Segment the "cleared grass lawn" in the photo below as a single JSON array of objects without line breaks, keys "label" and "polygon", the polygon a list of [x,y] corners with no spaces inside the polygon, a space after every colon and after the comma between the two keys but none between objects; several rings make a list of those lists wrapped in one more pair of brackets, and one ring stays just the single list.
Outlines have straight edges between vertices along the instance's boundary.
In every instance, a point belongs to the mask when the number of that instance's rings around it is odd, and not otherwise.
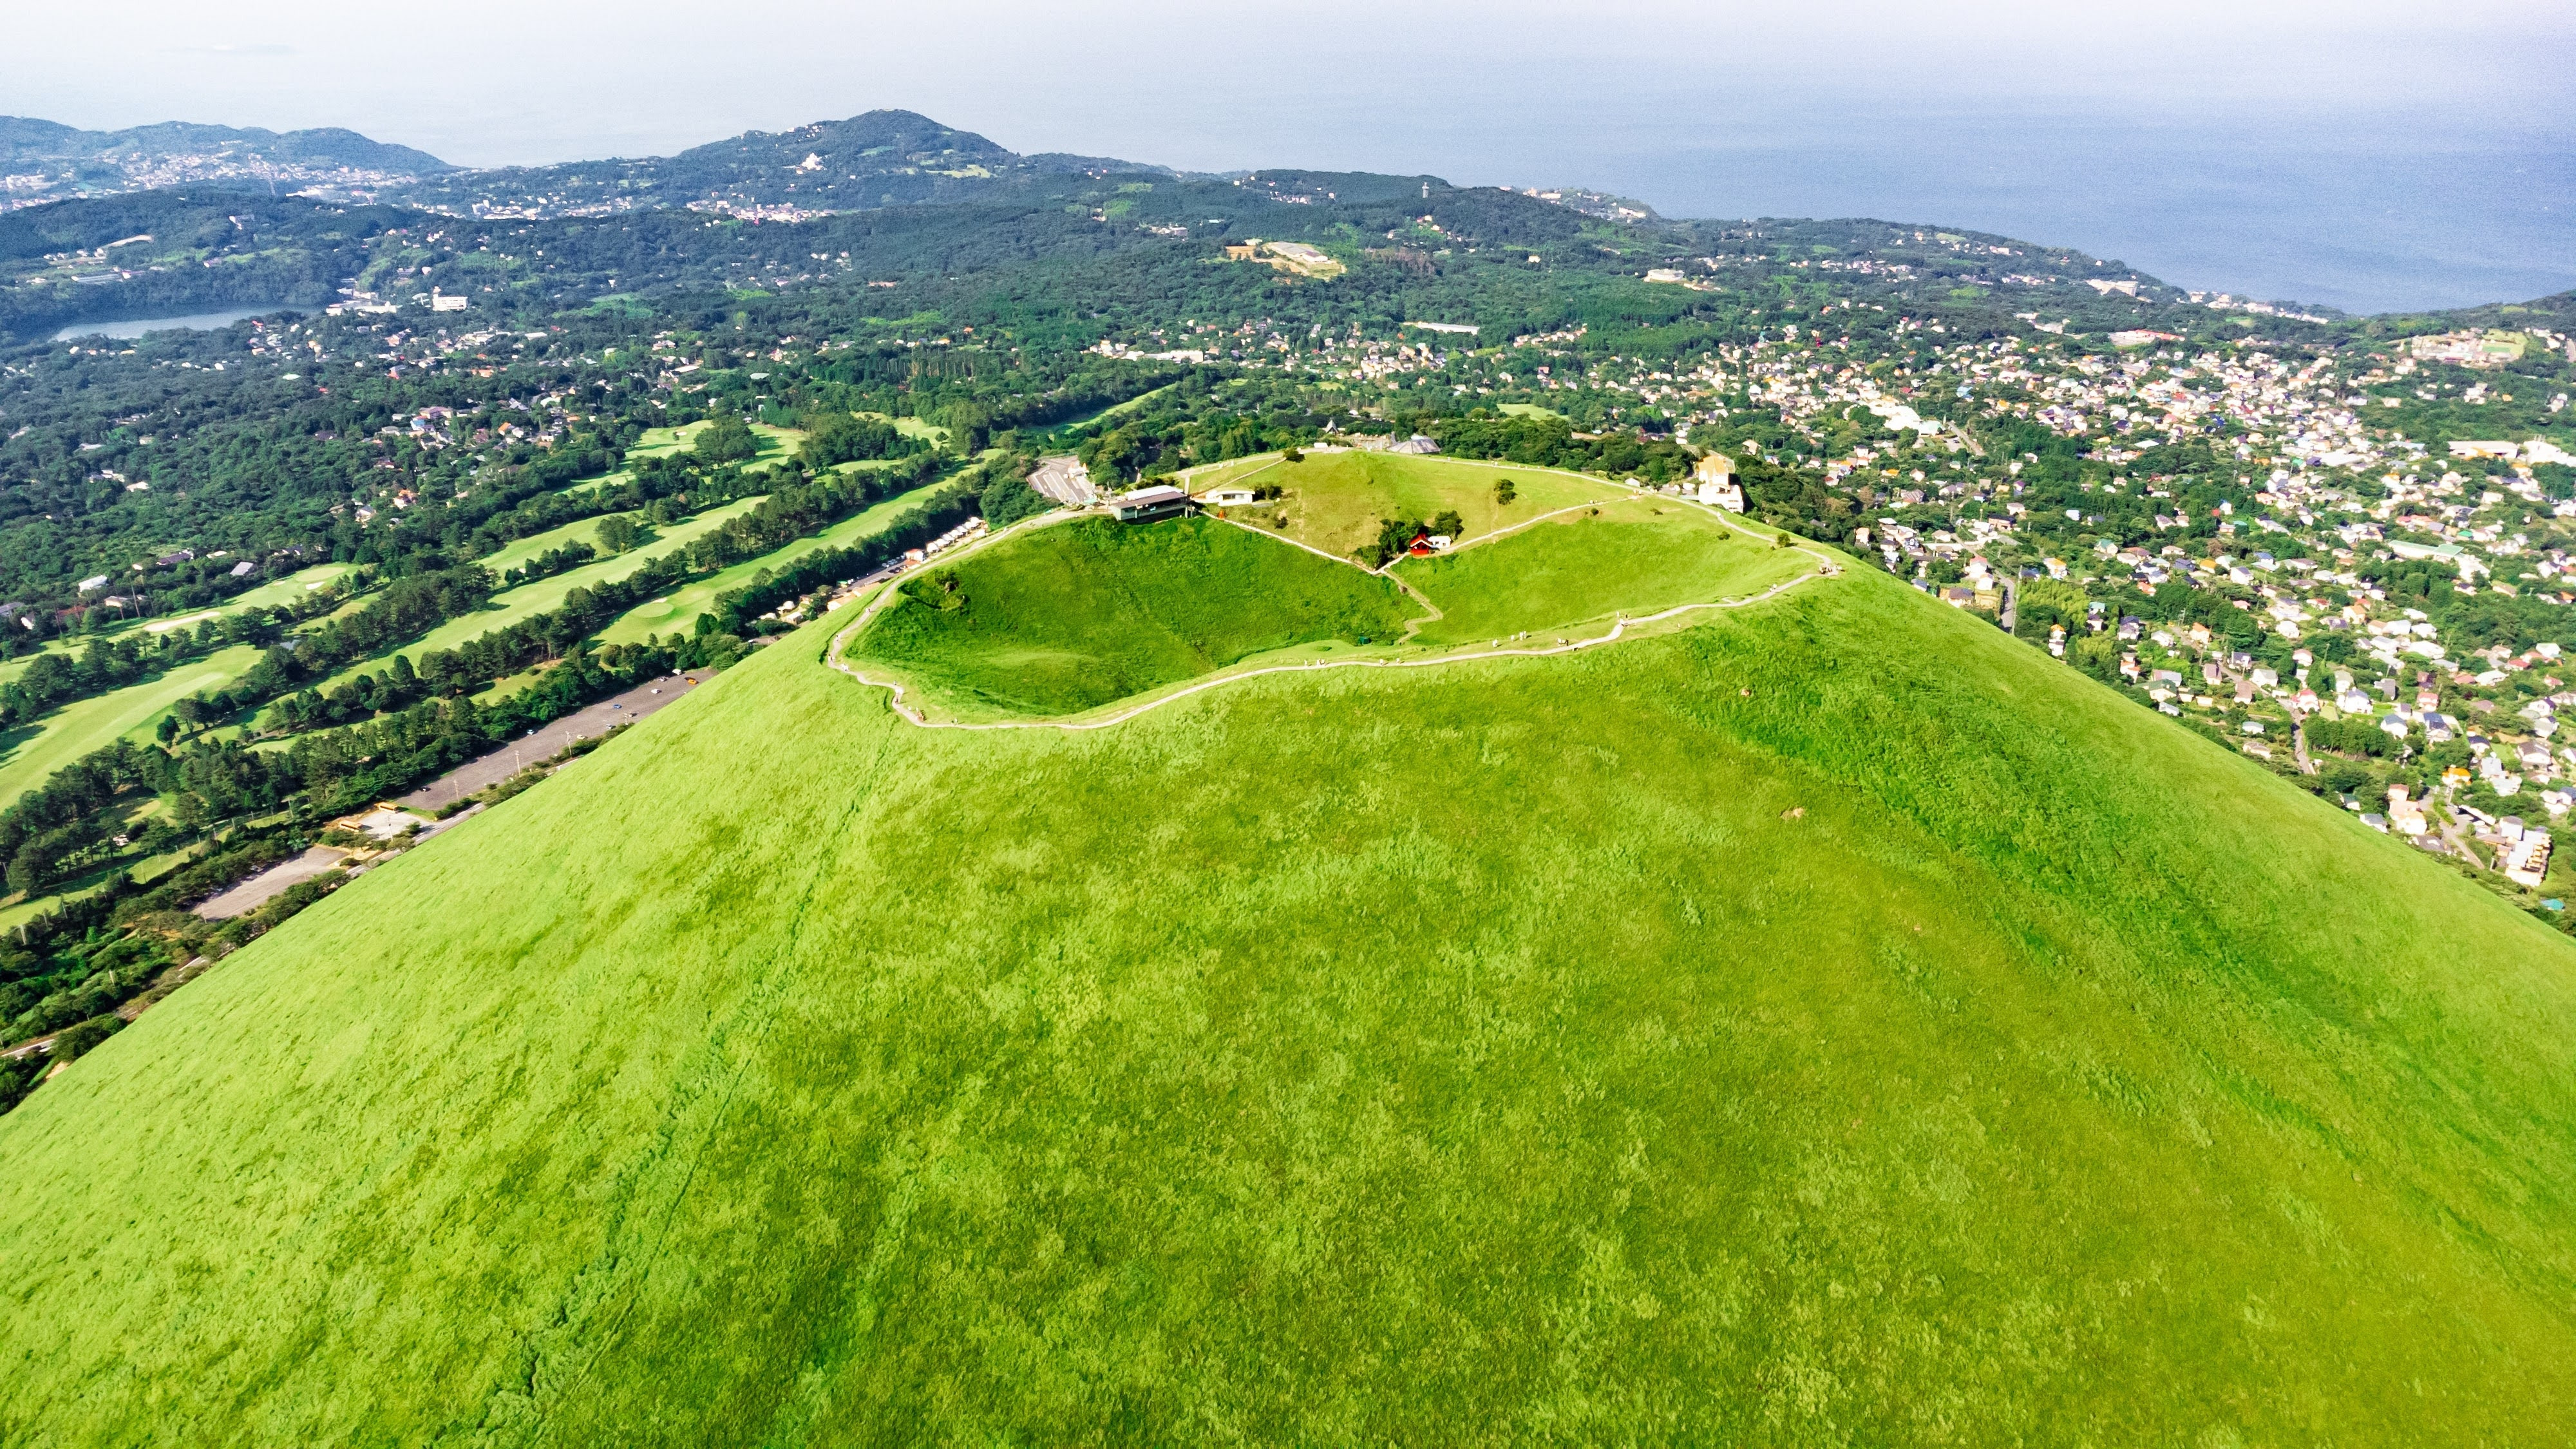
[{"label": "cleared grass lawn", "polygon": [[883,414],[862,412],[858,416],[891,424],[901,436],[945,447],[949,436],[946,428],[912,416],[899,417]]},{"label": "cleared grass lawn", "polygon": [[[1237,481],[1253,486],[1278,486],[1286,490],[1283,499],[1224,511],[1229,515],[1264,522],[1285,514],[1285,536],[1343,558],[1377,538],[1380,518],[1428,519],[1443,511],[1455,510],[1465,523],[1465,538],[1476,538],[1557,508],[1632,496],[1632,490],[1571,475],[1515,466],[1355,451],[1309,455],[1294,465],[1271,456],[1245,459],[1190,472],[1187,485],[1196,493]],[[1518,496],[1509,506],[1495,502],[1494,485],[1507,477],[1513,482]]]},{"label": "cleared grass lawn", "polygon": [[625,451],[627,457],[657,457],[671,455],[687,447],[696,433],[708,425],[703,421],[680,426],[648,428],[641,433],[636,443]]},{"label": "cleared grass lawn", "polygon": [[1254,654],[1322,640],[1393,639],[1422,611],[1389,581],[1213,520],[1186,517],[1140,527],[1091,518],[1043,528],[995,545],[954,565],[915,573],[851,647],[852,662],[892,668],[945,708],[971,715],[1069,715],[1224,667]]},{"label": "cleared grass lawn", "polygon": [[147,738],[163,714],[177,701],[201,690],[221,689],[248,672],[265,653],[261,648],[246,645],[220,650],[196,663],[176,667],[157,678],[64,706],[35,724],[1,734],[6,753],[0,753],[0,808],[57,770],[125,735]]},{"label": "cleared grass lawn", "polygon": [[1134,411],[1179,385],[1167,384],[1119,403],[1112,404],[1075,418],[1032,431],[1032,437],[1052,438],[1089,425],[1107,417],[1118,416]]},{"label": "cleared grass lawn", "polygon": [[792,461],[796,450],[803,444],[805,432],[761,423],[751,423],[750,427],[759,442],[759,450],[755,458],[744,465],[746,469],[764,469]]},{"label": "cleared grass lawn", "polygon": [[1897,582],[1861,570],[1685,631],[1565,658],[1260,678],[1094,733],[922,731],[817,659],[838,618],[762,651],[551,782],[369,872],[188,985],[0,1119],[1,1440],[64,1446],[533,1440],[650,1445],[942,1443],[2553,1444],[2576,1438],[2576,948],[2420,854]]},{"label": "cleared grass lawn", "polygon": [[723,593],[746,586],[765,568],[773,573],[817,550],[848,547],[880,531],[937,490],[940,484],[932,483],[880,502],[820,532],[677,589],[667,597],[637,606],[600,633],[602,643],[638,643],[655,634],[689,631],[700,614],[712,611],[714,600]]},{"label": "cleared grass lawn", "polygon": [[[667,457],[692,447],[697,434],[710,424],[707,419],[682,426],[646,429],[635,444],[626,450],[626,457]],[[745,464],[746,469],[765,468],[783,461],[790,461],[805,437],[803,432],[755,422],[748,425],[759,441],[759,452]],[[631,480],[631,473],[623,469],[599,477],[567,485],[567,491],[578,491]]]},{"label": "cleared grass lawn", "polygon": [[287,577],[261,585],[216,606],[221,612],[229,614],[252,608],[269,608],[301,600],[319,587],[357,570],[357,565],[346,563],[324,563],[305,568]]},{"label": "cleared grass lawn", "polygon": [[554,576],[494,595],[488,608],[447,622],[419,639],[375,657],[352,664],[317,686],[326,691],[362,674],[388,667],[396,655],[408,655],[416,661],[424,654],[462,644],[560,606],[571,590],[625,578],[651,560],[685,548],[691,541],[722,526],[726,520],[755,508],[763,496],[753,496],[711,509],[656,531],[654,538],[627,553],[606,557]]},{"label": "cleared grass lawn", "polygon": [[1396,565],[1396,571],[1441,609],[1443,618],[1423,625],[1417,636],[1424,643],[1453,644],[1504,637],[1522,630],[1566,629],[1624,614],[1641,616],[1680,604],[1744,597],[1815,568],[1813,557],[1738,533],[1713,516],[1670,499],[1629,497],[1600,505],[1600,512],[1561,515],[1474,547]]},{"label": "cleared grass lawn", "polygon": [[228,616],[253,608],[266,608],[301,599],[312,589],[356,570],[356,564],[330,563],[307,568],[287,577],[261,585],[218,605],[138,619],[92,635],[76,635],[49,641],[44,648],[0,662],[0,684],[15,679],[45,653],[79,654],[92,638],[113,640],[138,631],[148,634],[182,619],[194,622],[206,617]]},{"label": "cleared grass lawn", "polygon": [[55,889],[55,893],[0,906],[0,931],[9,931],[67,903],[95,895],[119,874],[138,884],[148,884],[204,853],[198,849],[182,849],[136,860],[130,859],[86,873],[78,882]]},{"label": "cleared grass lawn", "polygon": [[540,555],[576,541],[598,548],[597,532],[602,517],[591,517],[512,541],[492,553],[474,561],[497,576]]}]

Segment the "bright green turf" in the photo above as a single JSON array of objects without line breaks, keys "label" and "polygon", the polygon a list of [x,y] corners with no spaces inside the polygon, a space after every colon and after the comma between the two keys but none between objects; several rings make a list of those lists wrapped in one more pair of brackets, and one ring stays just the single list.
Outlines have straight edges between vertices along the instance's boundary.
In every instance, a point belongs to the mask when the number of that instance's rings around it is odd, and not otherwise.
[{"label": "bright green turf", "polygon": [[699,614],[711,611],[718,595],[747,586],[764,569],[775,572],[810,553],[827,548],[845,548],[879,532],[939,489],[935,482],[879,502],[826,529],[677,589],[663,599],[638,605],[599,634],[602,643],[635,643],[657,633],[688,632]]},{"label": "bright green turf", "polygon": [[758,451],[754,459],[745,463],[746,470],[768,468],[792,460],[806,437],[805,432],[761,423],[751,423],[750,427],[758,441]]},{"label": "bright green turf", "polygon": [[1003,540],[957,564],[916,574],[854,644],[849,657],[863,666],[886,666],[948,708],[974,715],[1068,715],[1208,672],[1258,653],[1321,640],[1391,640],[1422,612],[1392,582],[1214,519],[1186,518],[1139,526],[1085,518]]},{"label": "bright green turf", "polygon": [[473,561],[498,576],[543,554],[577,541],[598,550],[597,535],[602,516],[582,519],[511,541],[492,553]]},{"label": "bright green turf", "polygon": [[634,444],[625,450],[626,456],[666,456],[684,448],[695,430],[704,427],[704,422],[676,427],[661,427],[644,429]]},{"label": "bright green turf", "polygon": [[883,414],[862,412],[856,415],[890,423],[901,436],[942,446],[946,445],[949,434],[945,427],[930,423],[917,417],[893,417]]},{"label": "bright green turf", "polygon": [[1090,425],[1106,418],[1125,415],[1141,408],[1172,390],[1177,384],[1167,384],[1121,402],[1111,404],[1082,415],[1051,424],[1042,429],[1030,430],[1031,435],[1041,437],[1058,436]]},{"label": "bright green turf", "polygon": [[[679,426],[646,429],[626,452],[629,457],[659,457],[679,453],[693,445],[697,434],[710,425],[707,419]],[[792,452],[805,435],[801,432],[756,422],[749,425],[761,441],[760,461],[769,461]]]},{"label": "bright green turf", "polygon": [[[696,435],[709,424],[703,420],[681,426],[646,429],[624,455],[629,458],[663,457],[677,454],[692,446]],[[750,426],[759,441],[756,457],[746,462],[746,469],[763,469],[793,458],[805,435],[800,431],[751,422]],[[632,481],[631,471],[622,469],[567,485],[566,491],[583,491],[599,486]]]},{"label": "bright green turf", "polygon": [[358,565],[343,563],[324,563],[305,568],[290,576],[255,587],[229,600],[222,608],[228,613],[254,607],[273,607],[302,599],[319,585],[330,582],[355,570]]},{"label": "bright green turf", "polygon": [[[1232,511],[1248,519],[1288,518],[1285,536],[1344,558],[1377,537],[1381,518],[1426,520],[1447,509],[1460,513],[1467,539],[1478,538],[1558,508],[1634,495],[1631,490],[1576,475],[1519,466],[1354,450],[1310,455],[1292,465],[1270,454],[1191,471],[1186,486],[1198,493],[1231,483],[1283,487],[1286,497]],[[1509,478],[1518,496],[1510,505],[1497,504],[1492,493],[1497,481]]]},{"label": "bright green turf", "polygon": [[34,724],[0,734],[0,808],[60,769],[128,734],[144,740],[172,704],[193,693],[224,688],[248,672],[265,653],[261,648],[244,645],[220,650],[199,661],[173,668],[154,678],[63,706]]},{"label": "bright green turf", "polygon": [[1517,631],[1566,629],[1623,613],[1638,617],[1682,604],[1745,597],[1817,567],[1814,557],[1729,528],[1707,512],[1663,498],[1630,498],[1601,505],[1601,512],[1563,515],[1480,545],[1397,565],[1397,571],[1443,611],[1444,618],[1424,625],[1417,636],[1423,643],[1463,643],[1509,636]]},{"label": "bright green turf", "polygon": [[458,646],[560,606],[572,590],[624,578],[648,561],[685,548],[691,541],[722,526],[726,520],[755,508],[765,495],[741,499],[659,529],[650,540],[624,554],[606,556],[554,576],[496,594],[485,609],[449,621],[419,639],[347,667],[316,687],[328,691],[362,674],[382,670],[399,654],[417,660],[429,652]]},{"label": "bright green turf", "polygon": [[96,635],[76,634],[52,640],[43,648],[0,662],[0,684],[16,678],[44,653],[80,654],[93,638],[114,639],[138,630],[148,635],[170,627],[174,620],[186,619],[190,628],[201,618],[236,614],[251,608],[268,608],[303,598],[311,588],[356,570],[357,565],[341,563],[315,565],[287,577],[262,584],[211,608],[182,611],[137,620],[101,631]]},{"label": "bright green turf", "polygon": [[1100,733],[921,731],[816,659],[837,618],[764,651],[549,783],[355,880],[149,1012],[0,1121],[0,1442],[15,1444],[1658,1444],[2545,1445],[2576,1434],[2576,949],[2432,861],[1987,628],[1864,569],[1678,633],[1554,659],[1268,677],[1224,686]]}]

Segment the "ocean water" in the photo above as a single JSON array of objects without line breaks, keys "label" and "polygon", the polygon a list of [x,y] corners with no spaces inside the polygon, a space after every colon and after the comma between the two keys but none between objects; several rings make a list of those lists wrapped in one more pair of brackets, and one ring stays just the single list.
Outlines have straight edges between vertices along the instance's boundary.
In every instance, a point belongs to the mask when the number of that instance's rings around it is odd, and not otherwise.
[{"label": "ocean water", "polygon": [[2312,105],[2198,107],[2181,99],[2048,107],[1930,106],[1904,99],[1792,98],[1721,72],[1704,87],[1677,90],[1662,76],[1544,106],[1510,104],[1507,91],[1427,84],[1421,95],[1331,97],[1285,129],[1271,111],[1195,116],[1188,137],[1119,136],[1108,153],[1200,165],[1288,165],[1438,174],[1460,184],[1581,185],[1632,196],[1673,217],[1864,217],[1992,232],[2119,260],[2178,286],[2374,313],[2526,300],[2576,287],[2576,107],[2498,91],[2491,110],[2319,109]]},{"label": "ocean water", "polygon": [[1722,137],[1604,155],[1597,183],[1641,197],[1667,214],[1710,216],[1864,216],[1970,227],[2112,257],[2176,285],[2371,313],[2525,300],[2576,287],[2576,128],[2564,134],[2506,129],[2475,141],[2400,127],[2191,124],[1928,116],[1857,124],[1840,133]]}]

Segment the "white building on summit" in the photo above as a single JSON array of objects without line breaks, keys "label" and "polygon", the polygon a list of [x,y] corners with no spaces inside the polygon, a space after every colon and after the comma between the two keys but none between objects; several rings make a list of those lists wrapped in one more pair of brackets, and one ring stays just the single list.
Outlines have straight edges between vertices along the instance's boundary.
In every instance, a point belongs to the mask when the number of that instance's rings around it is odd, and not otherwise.
[{"label": "white building on summit", "polygon": [[1746,510],[1745,496],[1732,459],[1720,453],[1711,453],[1696,461],[1692,475],[1698,484],[1698,498],[1701,503],[1741,514]]}]

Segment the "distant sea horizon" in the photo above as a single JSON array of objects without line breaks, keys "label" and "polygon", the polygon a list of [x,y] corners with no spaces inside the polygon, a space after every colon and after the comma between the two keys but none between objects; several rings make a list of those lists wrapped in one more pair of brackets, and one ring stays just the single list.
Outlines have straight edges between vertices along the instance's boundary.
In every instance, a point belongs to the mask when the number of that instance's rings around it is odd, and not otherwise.
[{"label": "distant sea horizon", "polygon": [[[1866,218],[1998,234],[2113,260],[2179,287],[2366,315],[2521,302],[2576,288],[2576,117],[2501,108],[2491,116],[2392,110],[2315,116],[2142,109],[2109,101],[2075,109],[1942,108],[1910,101],[1801,99],[1794,107],[1748,93],[1665,92],[1651,85],[1593,108],[1497,114],[1457,100],[1458,84],[1431,84],[1420,95],[1319,96],[1288,130],[1268,111],[1231,108],[1089,129],[1056,116],[978,116],[970,105],[932,114],[1022,151],[1072,150],[1203,172],[1285,167],[1438,175],[1458,184],[1589,187],[1637,199],[1673,219]],[[672,153],[679,136],[620,136],[612,130],[552,138],[562,161]],[[437,148],[461,137],[413,136],[397,121],[376,137]],[[485,155],[465,164],[549,164],[542,155]]]},{"label": "distant sea horizon", "polygon": [[2301,127],[2223,122],[1919,115],[1853,116],[1847,126],[1774,133],[1754,127],[1696,142],[1686,132],[1592,138],[1597,149],[1564,145],[1549,175],[1490,176],[1490,166],[1461,166],[1477,180],[1588,186],[1642,200],[1669,218],[1864,217],[1993,233],[2113,259],[2179,287],[2372,314],[2520,302],[2576,288],[2576,129],[2503,128],[2475,144],[2396,120]]}]

